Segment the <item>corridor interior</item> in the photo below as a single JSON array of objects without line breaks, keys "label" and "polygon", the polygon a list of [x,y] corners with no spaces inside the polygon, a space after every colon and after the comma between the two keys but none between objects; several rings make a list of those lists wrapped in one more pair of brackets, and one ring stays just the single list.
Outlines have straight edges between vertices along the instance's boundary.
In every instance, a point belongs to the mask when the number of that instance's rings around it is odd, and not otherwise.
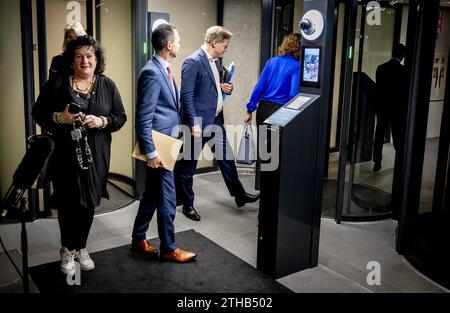
[{"label": "corridor interior", "polygon": [[[320,238],[319,266],[278,279],[280,283],[297,293],[367,293],[390,292],[398,293],[409,292],[449,292],[419,273],[400,256],[396,254],[394,247],[395,221],[389,220],[367,223],[344,223],[337,225],[332,219],[322,218]],[[187,219],[178,208],[175,224],[176,232],[192,229],[200,233],[256,268],[257,226],[258,202],[237,210],[232,198],[228,194],[220,172],[197,175],[194,180],[195,191],[197,195],[195,206],[202,217],[200,223]],[[88,249],[91,253],[129,244],[132,227],[139,202],[134,202],[127,206],[114,211],[96,215],[88,243]],[[29,255],[29,264],[33,266],[59,260],[59,232],[57,219],[40,219],[28,225]],[[14,293],[22,291],[22,285],[18,275],[4,253],[0,253],[0,292]],[[20,224],[0,224],[0,236],[20,269]],[[366,267],[369,261],[378,261],[381,266],[381,284],[377,286],[368,286],[366,279],[368,271]],[[240,169],[240,176],[247,189],[252,190],[254,176],[249,169]],[[156,219],[152,220],[147,238],[157,238]],[[200,254],[196,262],[202,262]],[[35,286],[31,291],[38,292]]]}]

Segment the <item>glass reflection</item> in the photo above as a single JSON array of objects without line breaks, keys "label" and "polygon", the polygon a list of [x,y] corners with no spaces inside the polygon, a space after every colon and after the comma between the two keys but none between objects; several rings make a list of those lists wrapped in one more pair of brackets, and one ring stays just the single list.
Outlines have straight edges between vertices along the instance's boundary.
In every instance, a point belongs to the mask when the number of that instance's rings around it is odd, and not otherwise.
[{"label": "glass reflection", "polygon": [[403,65],[404,49],[398,43],[406,41],[406,31],[407,7],[403,5],[383,7],[380,11],[381,17],[380,24],[367,23],[368,12],[364,6],[359,6],[355,46],[355,55],[349,137],[348,164],[346,174],[345,195],[343,215],[343,219],[350,220],[372,220],[389,217],[391,212],[397,212],[398,205],[395,199],[398,191],[394,189],[401,185],[398,180],[400,171],[403,140],[403,133],[406,115],[406,79]]}]

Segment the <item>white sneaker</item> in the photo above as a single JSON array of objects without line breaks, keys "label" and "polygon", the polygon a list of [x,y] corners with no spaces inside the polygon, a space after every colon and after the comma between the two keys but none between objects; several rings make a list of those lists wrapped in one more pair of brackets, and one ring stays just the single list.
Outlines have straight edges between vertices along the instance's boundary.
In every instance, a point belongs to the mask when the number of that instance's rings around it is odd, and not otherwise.
[{"label": "white sneaker", "polygon": [[75,260],[80,264],[80,267],[82,271],[89,271],[94,269],[95,268],[95,264],[93,260],[90,257],[88,253],[87,249],[84,248],[76,252],[75,256]]},{"label": "white sneaker", "polygon": [[74,275],[76,270],[75,261],[74,263],[75,250],[71,251],[69,251],[66,247],[62,247],[60,250],[61,260],[60,268],[62,273],[66,274],[67,275]]}]

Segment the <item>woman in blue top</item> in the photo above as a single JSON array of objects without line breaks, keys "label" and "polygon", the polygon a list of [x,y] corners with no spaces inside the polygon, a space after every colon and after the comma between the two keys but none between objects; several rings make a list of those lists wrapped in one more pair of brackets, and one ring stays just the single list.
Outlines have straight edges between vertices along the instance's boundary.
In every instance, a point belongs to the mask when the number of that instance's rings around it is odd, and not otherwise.
[{"label": "woman in blue top", "polygon": [[278,56],[272,58],[267,62],[253,91],[251,96],[250,101],[247,105],[247,114],[243,122],[250,123],[252,119],[252,112],[257,109],[256,121],[257,125],[261,125],[266,119],[281,107],[298,94],[299,90],[300,70],[301,36],[299,33],[293,33],[286,36],[278,50]]}]

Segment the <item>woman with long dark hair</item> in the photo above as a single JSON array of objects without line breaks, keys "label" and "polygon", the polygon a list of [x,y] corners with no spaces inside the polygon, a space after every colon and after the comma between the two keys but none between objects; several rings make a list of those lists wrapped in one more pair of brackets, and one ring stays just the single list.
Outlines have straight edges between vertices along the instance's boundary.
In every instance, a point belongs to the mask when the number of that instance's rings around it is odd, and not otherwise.
[{"label": "woman with long dark hair", "polygon": [[50,133],[55,143],[55,149],[50,164],[50,168],[53,185],[52,203],[58,210],[58,218],[61,236],[61,271],[65,274],[73,274],[75,270],[75,259],[80,265],[82,270],[92,270],[95,266],[86,249],[86,244],[94,216],[94,208],[100,204],[101,197],[108,197],[106,186],[110,163],[111,133],[119,130],[126,122],[126,116],[120,94],[114,82],[103,74],[105,67],[103,50],[91,36],[81,36],[69,42],[64,55],[64,73],[45,84],[33,108],[32,114],[37,124]]}]

